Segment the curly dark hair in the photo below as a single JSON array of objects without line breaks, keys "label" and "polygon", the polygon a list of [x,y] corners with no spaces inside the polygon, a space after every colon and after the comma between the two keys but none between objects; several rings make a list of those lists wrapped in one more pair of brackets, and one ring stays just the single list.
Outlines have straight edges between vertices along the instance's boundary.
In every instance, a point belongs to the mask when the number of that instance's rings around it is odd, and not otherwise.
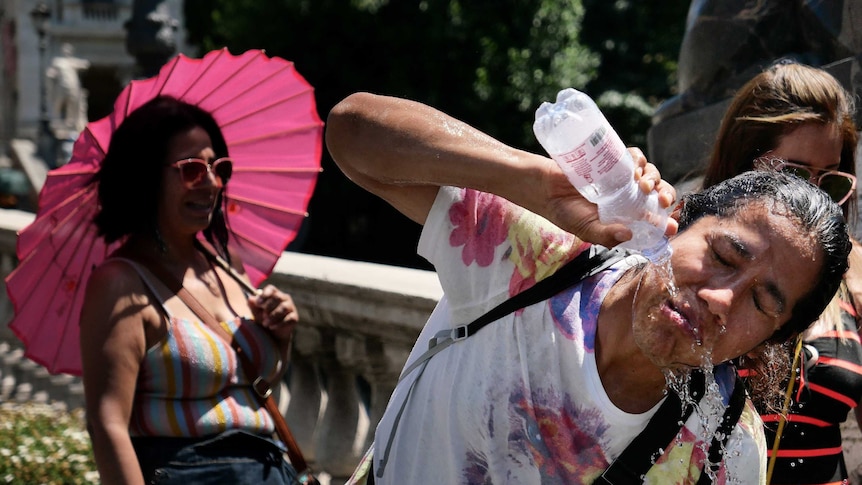
[{"label": "curly dark hair", "polygon": [[[201,108],[168,96],[158,96],[136,109],[126,117],[113,134],[107,153],[97,174],[99,209],[94,221],[101,236],[108,244],[130,235],[157,235],[157,215],[158,199],[162,189],[162,173],[171,140],[176,136],[196,127],[202,128],[209,135],[216,158],[228,157],[228,148],[221,130],[212,115]],[[210,225],[203,232],[205,237],[223,257],[229,259],[227,248],[228,232],[228,223],[225,217],[223,191],[218,196]]]}]

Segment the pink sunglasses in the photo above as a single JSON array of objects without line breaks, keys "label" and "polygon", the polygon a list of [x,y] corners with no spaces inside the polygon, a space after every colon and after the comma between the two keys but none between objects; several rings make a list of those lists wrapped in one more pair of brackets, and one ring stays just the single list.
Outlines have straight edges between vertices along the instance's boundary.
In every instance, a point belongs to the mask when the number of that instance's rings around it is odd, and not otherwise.
[{"label": "pink sunglasses", "polygon": [[170,164],[170,166],[178,169],[182,180],[188,188],[193,188],[201,182],[210,173],[215,174],[216,186],[221,189],[230,178],[232,174],[232,159],[225,157],[210,162],[199,158],[187,158]]},{"label": "pink sunglasses", "polygon": [[852,196],[856,188],[857,179],[854,175],[844,172],[833,170],[824,170],[816,169],[795,161],[787,160],[767,154],[754,160],[754,167],[761,170],[768,169],[785,172],[806,180],[819,187],[831,197],[837,204],[842,205]]}]

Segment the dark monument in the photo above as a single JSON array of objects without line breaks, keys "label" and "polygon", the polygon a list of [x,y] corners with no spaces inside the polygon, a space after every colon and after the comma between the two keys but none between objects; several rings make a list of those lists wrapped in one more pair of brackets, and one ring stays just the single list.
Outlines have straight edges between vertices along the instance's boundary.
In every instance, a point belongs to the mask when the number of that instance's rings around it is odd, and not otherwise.
[{"label": "dark monument", "polygon": [[137,67],[136,78],[147,78],[157,75],[160,69],[177,51],[176,34],[179,24],[177,20],[171,17],[167,7],[167,3],[162,0],[134,0],[132,8],[132,15],[125,25],[127,31],[126,44],[127,51],[136,59]]},{"label": "dark monument", "polygon": [[764,68],[781,58],[790,58],[806,64],[826,69],[859,98],[862,93],[862,74],[860,70],[860,55],[862,51],[862,0],[692,0],[679,57],[679,94],[662,104],[655,113],[652,127],[648,133],[649,157],[670,181],[675,182],[702,169],[714,141],[720,121],[735,90]]}]

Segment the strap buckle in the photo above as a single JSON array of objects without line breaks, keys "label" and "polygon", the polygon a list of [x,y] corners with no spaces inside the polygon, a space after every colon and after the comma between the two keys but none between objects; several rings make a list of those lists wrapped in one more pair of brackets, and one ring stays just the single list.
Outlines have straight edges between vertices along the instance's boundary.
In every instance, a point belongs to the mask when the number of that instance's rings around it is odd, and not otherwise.
[{"label": "strap buckle", "polygon": [[467,325],[460,325],[462,326],[455,327],[450,330],[442,330],[429,340],[429,350],[435,347],[443,341],[451,340],[453,342],[465,339],[470,336]]},{"label": "strap buckle", "polygon": [[254,381],[252,384],[252,387],[257,395],[263,399],[268,399],[272,392],[271,386],[266,380],[259,376]]},{"label": "strap buckle", "polygon": [[451,330],[450,337],[452,341],[457,341],[465,339],[469,336],[467,325],[461,325],[456,327]]}]

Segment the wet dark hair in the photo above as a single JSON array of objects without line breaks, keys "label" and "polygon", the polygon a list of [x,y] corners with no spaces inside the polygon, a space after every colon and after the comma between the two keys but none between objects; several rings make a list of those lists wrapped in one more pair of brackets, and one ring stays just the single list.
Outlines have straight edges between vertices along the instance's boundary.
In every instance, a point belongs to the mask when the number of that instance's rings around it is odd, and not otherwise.
[{"label": "wet dark hair", "polygon": [[788,174],[769,171],[748,171],[698,192],[685,197],[679,220],[680,232],[704,216],[730,217],[754,203],[762,202],[776,210],[793,218],[822,252],[822,267],[809,292],[795,303],[790,318],[768,341],[779,343],[803,331],[818,318],[835,294],[848,267],[848,257],[851,247],[847,227],[841,208],[824,192],[809,182]]},{"label": "wet dark hair", "polygon": [[[227,144],[218,125],[211,114],[200,108],[168,96],[159,96],[142,105],[126,117],[113,134],[107,153],[97,174],[99,209],[94,220],[100,234],[109,244],[129,235],[154,235],[158,240],[157,227],[157,216],[159,195],[162,190],[162,176],[164,165],[172,161],[166,160],[169,145],[174,137],[197,127],[202,128],[209,135],[216,158],[228,156]],[[223,191],[220,190],[210,225],[203,231],[206,238],[225,258],[229,258],[227,251],[228,230],[223,205]]]}]

